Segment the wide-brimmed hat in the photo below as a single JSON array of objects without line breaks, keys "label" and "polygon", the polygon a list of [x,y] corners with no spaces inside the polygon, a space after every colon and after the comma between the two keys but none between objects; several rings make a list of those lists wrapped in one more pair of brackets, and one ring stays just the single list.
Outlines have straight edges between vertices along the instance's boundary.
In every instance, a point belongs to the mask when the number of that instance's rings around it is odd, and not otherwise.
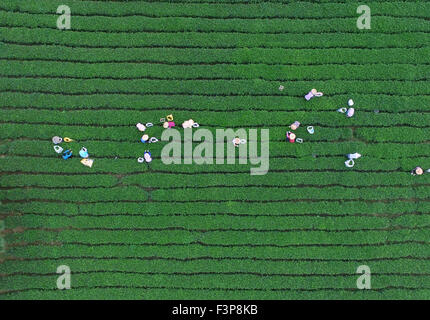
[{"label": "wide-brimmed hat", "polygon": [[425,172],[424,171],[421,167],[417,167],[416,169],[415,167],[415,172],[417,175],[421,175]]}]

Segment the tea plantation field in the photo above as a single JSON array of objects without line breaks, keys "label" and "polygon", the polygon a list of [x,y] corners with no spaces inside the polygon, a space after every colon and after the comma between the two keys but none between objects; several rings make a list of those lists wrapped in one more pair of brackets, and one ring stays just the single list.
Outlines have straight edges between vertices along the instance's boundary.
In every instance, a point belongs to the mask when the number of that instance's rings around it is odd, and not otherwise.
[{"label": "tea plantation field", "polygon": [[[430,1],[367,1],[363,3],[351,0],[290,1],[198,0],[181,1],[1,0],[0,11],[0,299],[430,299],[430,172],[416,177],[409,173],[416,167],[430,169]],[[270,129],[270,169],[266,175],[250,175],[251,164],[164,164],[160,159],[165,142],[142,145],[136,123],[154,123],[147,133],[160,139],[163,129],[158,120],[172,113],[177,126],[191,118],[210,131],[223,128]],[[60,146],[73,149],[74,157],[64,160],[53,150],[52,136],[69,137],[75,141]],[[71,290],[58,290],[56,269],[63,264],[71,268]],[[64,4],[71,8],[71,30],[57,29],[57,7]],[[358,290],[356,269],[364,264],[371,269],[371,290]],[[357,6],[365,3],[371,10],[371,29],[357,29]],[[304,140],[303,144],[285,142],[285,133],[294,121],[302,122],[296,134]],[[78,150],[85,145],[94,163],[91,168],[81,165]],[[355,115],[350,119],[336,110],[347,105],[348,98],[354,100]],[[345,167],[346,154],[358,152],[363,155],[352,168]],[[323,92],[325,96],[307,101],[303,98],[313,87]],[[149,148],[153,159],[149,166],[136,161]],[[306,131],[306,126],[315,126],[313,136]]]}]

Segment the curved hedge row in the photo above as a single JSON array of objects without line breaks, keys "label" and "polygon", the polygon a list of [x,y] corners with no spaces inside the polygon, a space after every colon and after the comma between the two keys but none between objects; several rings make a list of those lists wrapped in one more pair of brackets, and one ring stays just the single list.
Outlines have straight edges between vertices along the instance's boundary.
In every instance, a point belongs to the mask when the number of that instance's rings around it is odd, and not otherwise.
[{"label": "curved hedge row", "polygon": [[395,73],[383,63],[369,66],[359,65],[336,65],[302,66],[280,65],[276,66],[270,65],[215,65],[211,66],[205,65],[181,65],[177,66],[163,65],[154,68],[149,64],[138,64],[134,63],[126,64],[119,70],[112,62],[99,65],[94,65],[58,62],[10,61],[4,61],[0,61],[0,77],[69,78],[78,78],[82,79],[103,78],[119,80],[124,79],[128,80],[142,78],[152,79],[197,80],[206,81],[218,79],[231,80],[257,79],[277,81],[309,80],[316,81],[335,79],[342,80],[426,80],[430,72],[430,65],[415,66],[415,65],[400,64],[392,67],[396,69]]},{"label": "curved hedge row", "polygon": [[[207,110],[228,112],[243,111],[273,111],[288,112],[296,110],[328,111],[332,112],[339,106],[343,106],[351,96],[350,94],[331,96],[315,101],[306,102],[303,97],[276,96],[198,96],[164,95],[135,95],[129,94],[125,100],[123,95],[116,94],[104,95],[89,95],[71,96],[34,93],[0,92],[0,106],[4,107],[44,109],[42,108],[65,110],[82,109],[105,110],[127,110],[151,112],[155,109],[163,114],[167,112],[177,112],[181,111],[194,112],[201,111],[206,112]],[[354,94],[354,99],[360,102],[360,111],[373,112],[377,110],[395,116],[399,111],[403,115],[409,112],[420,113],[427,113],[426,107],[430,102],[430,96],[394,96],[371,94]],[[304,91],[310,90],[308,85]]]},{"label": "curved hedge row", "polygon": [[425,176],[418,181],[411,179],[405,179],[409,173],[392,173],[389,175],[382,173],[344,172],[334,173],[315,172],[273,173],[269,172],[265,177],[257,176],[250,178],[248,173],[238,174],[227,174],[220,176],[201,175],[197,178],[189,175],[180,174],[174,175],[165,175],[161,180],[158,174],[150,173],[129,175],[122,178],[118,179],[111,175],[95,174],[89,179],[86,174],[69,176],[67,179],[56,179],[55,174],[42,176],[31,174],[17,174],[0,177],[1,185],[5,187],[31,187],[66,188],[71,186],[81,188],[106,187],[112,187],[118,183],[125,185],[138,185],[142,187],[175,189],[173,188],[205,188],[211,186],[253,186],[261,185],[275,187],[277,186],[287,188],[297,185],[313,185],[317,186],[334,185],[338,185],[360,189],[361,187],[372,186],[392,186],[408,188],[412,186],[419,186],[425,184],[430,183],[430,177]]},{"label": "curved hedge row", "polygon": [[77,33],[61,33],[51,30],[41,32],[36,29],[5,28],[0,26],[0,34],[5,42],[11,45],[25,46],[31,45],[33,50],[37,46],[46,44],[51,50],[58,47],[58,49],[67,48],[131,48],[140,47],[144,48],[159,47],[200,48],[283,48],[287,49],[298,48],[368,48],[407,47],[420,48],[428,42],[428,35],[424,33],[377,34],[363,33],[337,34],[338,33],[325,34],[323,38],[318,34],[307,34],[304,38],[303,34],[290,34],[286,35],[280,34],[256,34],[251,37],[245,34],[231,34],[225,33],[211,34],[211,37],[203,37],[198,33],[188,33],[182,37],[174,37],[168,33],[115,34],[103,34],[104,43],[100,43],[101,36],[90,32],[85,33],[85,37]]},{"label": "curved hedge row", "polygon": [[[0,116],[3,123],[13,122],[31,125],[33,123],[38,123],[42,118],[47,125],[63,125],[61,124],[101,127],[108,128],[113,131],[129,128],[129,138],[137,122],[147,123],[152,122],[155,126],[149,130],[151,134],[161,134],[163,129],[159,121],[160,118],[164,118],[168,112],[172,112],[178,129],[182,132],[182,122],[191,118],[200,124],[202,128],[213,130],[215,129],[234,128],[259,129],[264,128],[277,131],[281,126],[284,131],[297,119],[303,125],[296,131],[305,135],[310,139],[322,139],[328,134],[326,130],[334,131],[347,128],[383,130],[398,126],[401,129],[410,130],[419,129],[424,132],[430,127],[430,113],[424,113],[412,112],[404,114],[397,114],[361,112],[358,105],[353,119],[348,118],[336,111],[336,105],[330,112],[304,111],[287,110],[281,111],[262,111],[245,110],[237,112],[227,110],[223,112],[197,111],[172,111],[167,108],[163,111],[149,111],[143,112],[135,110],[71,110],[67,112],[54,110],[15,110],[11,113],[9,109],[0,110]],[[315,135],[310,135],[302,128],[312,124],[316,129]],[[393,138],[397,135],[389,135]]]},{"label": "curved hedge row", "polygon": [[[363,49],[359,48],[303,49],[265,48],[245,48],[216,50],[203,48],[118,48],[114,50],[105,48],[79,48],[34,46],[30,52],[27,47],[13,44],[8,44],[0,53],[0,58],[11,60],[78,62],[89,64],[94,63],[133,63],[140,62],[145,63],[178,65],[223,64],[248,64],[291,65],[358,64],[372,64],[377,63],[394,64],[399,63],[428,65],[427,57],[430,53],[430,47],[426,46],[418,48],[385,48]],[[51,37],[57,39],[62,37],[64,32],[58,31],[51,31]],[[14,39],[15,28],[11,28],[0,33],[2,37],[4,32]],[[104,37],[104,41],[109,42],[108,37]],[[34,40],[40,36],[34,35]],[[82,31],[80,38],[85,35]],[[26,31],[27,35],[32,33]],[[428,40],[422,43],[427,44]],[[99,37],[96,42],[100,42]]]},{"label": "curved hedge row", "polygon": [[[262,3],[249,3],[245,1],[235,1],[231,4],[231,0],[213,1],[165,1],[149,2],[141,1],[137,7],[134,3],[106,1],[102,4],[92,1],[86,1],[68,0],[69,5],[73,8],[73,13],[77,15],[105,15],[120,16],[127,15],[131,16],[138,15],[165,16],[196,16],[197,18],[205,16],[227,18],[236,16],[241,17],[288,17],[298,19],[306,17],[329,17],[356,16],[356,1],[341,1],[325,0],[317,3],[302,1],[298,2],[292,1],[269,1]],[[376,14],[384,14],[403,17],[416,16],[428,17],[429,4],[425,2],[419,3],[412,1],[401,1],[401,7],[397,1],[387,2],[369,1]],[[1,8],[13,11],[54,14],[57,6],[52,0],[39,0],[37,4],[23,0],[4,0]],[[288,2],[288,6],[283,5]]]},{"label": "curved hedge row", "polygon": [[[380,148],[376,145],[368,145],[362,142],[349,143],[348,141],[344,142],[308,142],[298,146],[289,145],[284,142],[276,142],[272,141],[270,144],[270,159],[297,159],[301,158],[306,161],[312,159],[323,159],[332,158],[336,161],[347,154],[353,152],[361,152],[366,159],[400,160],[415,159],[425,167],[428,163],[427,153],[429,148],[428,144],[417,144],[383,143]],[[72,148],[75,152],[83,146],[89,148],[91,156],[99,159],[112,160],[116,157],[125,160],[136,160],[146,148],[138,142],[131,140],[130,141],[118,142],[107,140],[105,141],[81,140],[81,142],[74,143]],[[7,142],[0,146],[0,154],[11,156],[49,158],[61,158],[53,151],[51,142],[31,138],[35,140],[21,140],[13,142]],[[161,142],[154,146],[151,145],[150,150],[154,151],[153,159],[161,160],[160,154],[164,144]],[[385,181],[382,176],[376,176],[381,182]],[[134,144],[133,149],[130,149],[130,143]],[[403,181],[404,184],[409,183],[409,181]],[[426,179],[424,175],[421,179]]]},{"label": "curved hedge row", "polygon": [[[67,163],[60,158],[33,158],[25,157],[11,156],[6,159],[0,158],[0,163],[4,171],[9,173],[14,172],[20,173],[24,172],[28,173],[35,172],[42,174],[47,173],[77,174],[86,173],[99,173],[134,174],[150,171],[161,174],[164,173],[206,174],[211,173],[215,174],[236,173],[249,173],[250,167],[260,167],[260,165],[240,164],[231,164],[217,165],[205,164],[196,166],[185,164],[180,164],[167,166],[157,161],[151,163],[150,169],[145,165],[131,159],[120,159],[108,158],[96,159],[92,168],[84,167],[76,158],[71,160]],[[388,173],[397,172],[410,172],[411,168],[417,167],[417,161],[414,159],[395,160],[367,159],[364,158],[355,165],[354,169],[346,168],[344,164],[346,157],[338,157],[330,159],[315,159],[310,157],[299,159],[274,159],[270,160],[270,171],[275,173],[282,172],[298,172],[302,171],[311,172],[346,172],[350,171],[369,172],[384,172]],[[142,148],[142,154],[145,149]]]},{"label": "curved hedge row", "polygon": [[[280,259],[293,259],[300,260],[320,258],[321,259],[330,259],[335,252],[337,259],[351,260],[356,259],[370,260],[376,257],[401,257],[405,249],[405,245],[393,245],[395,246],[376,247],[364,252],[362,248],[350,248],[346,247],[328,248],[306,248],[306,252],[301,248],[290,248],[287,250],[284,248],[251,248],[228,248],[229,253],[226,257],[243,258],[251,258],[249,257]],[[64,245],[62,248],[72,256],[79,257],[79,256],[110,257],[114,247],[117,258],[129,257],[131,252],[140,257],[172,257],[180,259],[199,257],[223,257],[225,254],[225,248],[194,246],[187,248],[180,246],[163,247],[153,246],[144,247],[140,246],[101,246],[97,246],[97,252],[94,253],[94,247],[90,246],[71,245]],[[27,248],[17,247],[11,250],[14,255],[18,257],[22,257],[29,254],[33,256],[37,255],[42,258],[64,256],[60,252],[56,254],[50,247],[28,247]],[[421,257],[426,257],[426,245],[409,245],[410,249],[414,251],[414,256]],[[74,238],[79,240],[80,234],[86,233],[82,231],[75,233]],[[88,281],[92,281],[93,277],[86,276]],[[144,233],[139,234],[143,237],[147,235]],[[210,278],[216,283],[217,279]],[[349,234],[342,234],[346,238]],[[253,234],[254,237],[262,235]],[[190,276],[187,281],[192,281]],[[356,280],[356,275],[352,275]]]},{"label": "curved hedge row", "polygon": [[[208,19],[202,18],[196,19],[185,17],[159,17],[155,18],[138,16],[130,17],[102,17],[98,16],[86,17],[73,16],[73,32],[85,32],[116,33],[125,32],[130,33],[171,32],[175,33],[196,32],[207,34],[220,32],[253,34],[258,33],[268,34],[289,33],[328,33],[333,32],[344,33],[360,33],[361,31],[356,25],[358,15],[338,18],[298,19],[279,18],[263,19],[251,19],[247,20],[234,18],[224,19]],[[430,23],[424,18],[375,16],[373,20],[375,26],[370,32],[383,33],[430,32]],[[3,26],[12,27],[45,29],[57,29],[56,25],[52,23],[54,15],[20,13],[0,11],[0,17]]]},{"label": "curved hedge row", "polygon": [[409,216],[414,219],[418,216],[427,216],[430,212],[430,203],[422,201],[417,203],[404,201],[378,202],[321,202],[296,203],[292,202],[286,206],[282,203],[244,203],[233,202],[211,203],[196,203],[191,206],[185,203],[152,202],[136,203],[129,202],[117,203],[88,203],[84,204],[70,203],[63,203],[59,210],[57,203],[27,202],[15,202],[2,205],[4,213],[31,214],[44,216],[60,216],[66,218],[74,216],[83,216],[98,217],[107,216],[111,217],[126,216],[139,219],[154,216],[165,216],[169,217],[178,216],[192,217],[225,216],[237,219],[250,219],[260,216],[278,217],[295,216],[304,216],[313,215],[318,216],[322,219],[331,219],[335,217],[345,217],[353,215],[365,216],[371,219],[382,219],[389,217],[397,220]]}]

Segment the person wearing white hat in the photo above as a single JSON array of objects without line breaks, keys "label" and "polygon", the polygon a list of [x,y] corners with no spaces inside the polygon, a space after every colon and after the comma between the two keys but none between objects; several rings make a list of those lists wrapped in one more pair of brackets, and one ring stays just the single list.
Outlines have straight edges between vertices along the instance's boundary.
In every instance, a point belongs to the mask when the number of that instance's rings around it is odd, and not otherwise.
[{"label": "person wearing white hat", "polygon": [[323,96],[323,93],[322,92],[318,92],[316,89],[312,89],[306,96],[305,94],[305,99],[308,101],[314,97],[319,97]]},{"label": "person wearing white hat", "polygon": [[186,128],[191,128],[193,126],[194,122],[192,119],[187,120],[189,121],[185,121],[182,123],[182,127],[185,129]]},{"label": "person wearing white hat", "polygon": [[150,151],[146,150],[145,150],[144,154],[144,158],[145,162],[149,163],[152,162],[152,156]]},{"label": "person wearing white hat", "polygon": [[139,124],[136,124],[137,129],[142,132],[146,130],[145,124],[144,126],[142,123],[137,123]]},{"label": "person wearing white hat", "polygon": [[421,175],[425,172],[424,171],[421,167],[416,167],[416,168],[412,170],[411,174],[415,176],[416,175]]},{"label": "person wearing white hat", "polygon": [[242,143],[241,142],[240,138],[237,137],[233,139],[232,143],[233,143],[235,147],[240,147],[238,146]]}]

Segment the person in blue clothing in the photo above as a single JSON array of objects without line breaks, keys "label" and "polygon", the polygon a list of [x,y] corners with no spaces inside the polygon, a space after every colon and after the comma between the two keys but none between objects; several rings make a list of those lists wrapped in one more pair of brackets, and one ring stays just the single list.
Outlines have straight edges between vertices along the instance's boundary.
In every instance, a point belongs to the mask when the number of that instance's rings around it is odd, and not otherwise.
[{"label": "person in blue clothing", "polygon": [[72,152],[71,150],[68,150],[64,151],[62,156],[64,160],[66,160],[72,156]]}]

